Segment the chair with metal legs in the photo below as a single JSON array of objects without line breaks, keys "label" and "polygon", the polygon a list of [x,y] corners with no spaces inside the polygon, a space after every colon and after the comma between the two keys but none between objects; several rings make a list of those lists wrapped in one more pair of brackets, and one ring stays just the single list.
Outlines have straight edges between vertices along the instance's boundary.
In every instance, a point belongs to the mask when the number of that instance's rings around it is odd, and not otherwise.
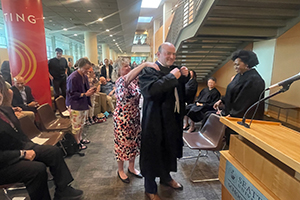
[{"label": "chair with metal legs", "polygon": [[[221,117],[215,114],[211,114],[206,122],[203,126],[200,131],[196,132],[188,133],[183,133],[183,139],[184,141],[190,149],[197,150],[199,151],[197,158],[190,175],[190,180],[195,183],[195,182],[199,182],[216,181],[220,179],[216,178],[204,179],[197,180],[193,179],[193,174],[197,165],[198,161],[200,157],[207,157],[207,151],[213,151],[219,159],[218,153],[217,152],[223,149],[225,145],[224,140],[225,130],[226,126],[219,121],[220,118]],[[202,151],[206,151],[206,152],[203,156]]]}]

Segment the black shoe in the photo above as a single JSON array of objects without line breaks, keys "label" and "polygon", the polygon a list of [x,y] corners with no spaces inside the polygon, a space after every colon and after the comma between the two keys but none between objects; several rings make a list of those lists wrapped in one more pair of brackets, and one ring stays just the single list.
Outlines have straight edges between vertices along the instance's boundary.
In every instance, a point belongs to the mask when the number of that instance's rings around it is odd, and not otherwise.
[{"label": "black shoe", "polygon": [[133,175],[138,178],[143,178],[143,176],[139,173],[140,174],[136,174],[130,171],[128,167],[128,173]]},{"label": "black shoe", "polygon": [[120,178],[122,182],[126,183],[130,183],[130,180],[128,176],[126,179],[122,179],[119,174],[119,172],[117,172],[118,177]]},{"label": "black shoe", "polygon": [[54,196],[54,200],[76,200],[81,198],[83,194],[83,191],[82,190],[74,189],[73,187],[69,186],[67,186],[63,191],[59,191],[59,190],[56,191]]}]

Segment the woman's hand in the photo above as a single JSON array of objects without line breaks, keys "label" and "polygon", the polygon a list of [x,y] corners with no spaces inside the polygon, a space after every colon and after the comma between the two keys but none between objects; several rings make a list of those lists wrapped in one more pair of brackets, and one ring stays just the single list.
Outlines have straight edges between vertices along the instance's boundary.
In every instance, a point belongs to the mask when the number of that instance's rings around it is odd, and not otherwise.
[{"label": "woman's hand", "polygon": [[221,100],[220,100],[216,102],[213,107],[216,111],[222,102]]},{"label": "woman's hand", "polygon": [[145,67],[149,67],[153,68],[157,71],[160,71],[160,69],[156,63],[148,62],[143,63],[145,64]]}]

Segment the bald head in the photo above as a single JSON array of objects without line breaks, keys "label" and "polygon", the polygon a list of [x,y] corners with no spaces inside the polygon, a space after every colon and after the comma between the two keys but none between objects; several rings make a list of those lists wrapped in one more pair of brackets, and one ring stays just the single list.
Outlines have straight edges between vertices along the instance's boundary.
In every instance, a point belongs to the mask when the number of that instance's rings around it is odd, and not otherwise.
[{"label": "bald head", "polygon": [[20,90],[22,90],[24,87],[25,82],[23,77],[21,76],[16,76],[14,79],[14,85]]},{"label": "bald head", "polygon": [[165,67],[169,67],[169,66],[173,65],[174,62],[176,58],[176,49],[174,45],[168,42],[165,42],[159,46],[157,54],[159,62],[165,66]]},{"label": "bald head", "polygon": [[100,79],[99,80],[102,85],[106,85],[106,78],[104,77],[100,77]]}]

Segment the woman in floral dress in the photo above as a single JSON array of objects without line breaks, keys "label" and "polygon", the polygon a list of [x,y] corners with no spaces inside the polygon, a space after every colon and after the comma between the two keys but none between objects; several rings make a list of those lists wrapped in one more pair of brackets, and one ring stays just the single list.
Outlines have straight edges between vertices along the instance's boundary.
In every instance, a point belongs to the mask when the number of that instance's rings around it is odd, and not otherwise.
[{"label": "woman in floral dress", "polygon": [[140,94],[137,77],[141,71],[145,67],[152,67],[159,71],[158,65],[151,63],[144,63],[132,70],[131,69],[127,60],[121,57],[117,62],[118,66],[118,72],[120,77],[118,79],[115,83],[116,91],[115,89],[116,101],[116,108],[114,112],[114,142],[115,156],[117,160],[118,166],[118,171],[117,175],[123,182],[128,183],[130,182],[129,177],[125,174],[124,169],[124,161],[129,161],[128,173],[129,173],[137,177],[142,178],[140,173],[134,166],[136,157],[139,153],[140,145],[140,134],[141,130],[140,121],[140,115],[139,104]]}]

